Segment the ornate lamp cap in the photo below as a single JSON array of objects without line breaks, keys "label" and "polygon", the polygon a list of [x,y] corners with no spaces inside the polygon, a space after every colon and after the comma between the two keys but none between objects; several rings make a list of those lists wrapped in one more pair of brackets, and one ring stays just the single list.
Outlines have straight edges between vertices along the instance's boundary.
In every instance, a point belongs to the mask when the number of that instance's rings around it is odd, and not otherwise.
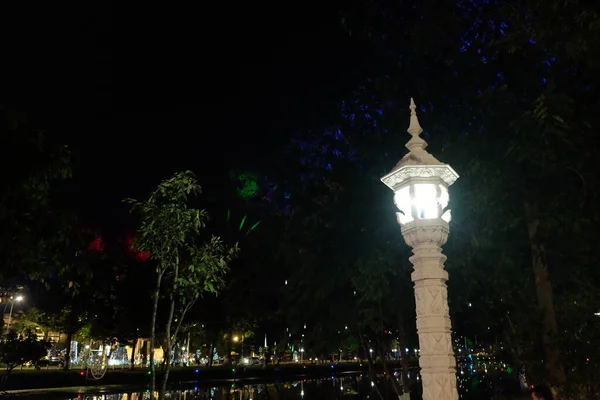
[{"label": "ornate lamp cap", "polygon": [[415,151],[424,150],[427,146],[427,142],[419,136],[424,131],[420,125],[416,111],[416,105],[413,98],[411,98],[409,108],[411,113],[410,116],[410,124],[407,132],[413,137],[407,142],[406,147],[411,151]]},{"label": "ornate lamp cap", "polygon": [[432,155],[425,150],[428,145],[426,141],[419,136],[424,131],[420,125],[416,111],[416,106],[412,97],[411,99],[409,108],[411,113],[410,118],[410,123],[407,132],[413,137],[406,143],[406,147],[409,151],[398,163],[392,170],[396,170],[405,165],[439,165],[443,164]]},{"label": "ornate lamp cap", "polygon": [[419,122],[416,111],[416,106],[414,101],[411,97],[410,106],[410,123],[407,132],[411,135],[411,139],[407,142],[406,146],[409,150],[387,175],[381,178],[382,182],[395,191],[407,178],[426,178],[437,177],[444,181],[447,186],[451,185],[458,178],[458,174],[448,165],[443,163],[438,160],[426,150],[427,142],[420,137],[423,130]]}]

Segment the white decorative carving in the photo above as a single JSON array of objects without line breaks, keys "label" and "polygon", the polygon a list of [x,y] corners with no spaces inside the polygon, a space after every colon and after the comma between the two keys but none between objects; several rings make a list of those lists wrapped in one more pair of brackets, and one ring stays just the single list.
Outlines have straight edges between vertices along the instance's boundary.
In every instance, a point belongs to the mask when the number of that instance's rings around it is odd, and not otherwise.
[{"label": "white decorative carving", "polygon": [[422,376],[423,392],[423,399],[450,400],[454,400],[458,399],[456,384],[456,379],[453,371],[451,375],[448,372],[444,373],[436,373]]},{"label": "white decorative carving", "polygon": [[423,400],[457,400],[455,361],[452,344],[446,282],[448,277],[443,264],[447,257],[442,254],[441,246],[447,241],[449,229],[447,223],[441,219],[424,220],[413,221],[402,226],[402,233],[406,241],[413,249],[413,256],[409,258],[415,268],[411,276],[415,286],[415,294],[417,321],[420,349],[419,363],[421,370],[423,390]]},{"label": "white decorative carving", "polygon": [[381,178],[381,181],[393,190],[395,190],[402,183],[408,179],[413,178],[440,178],[448,187],[458,179],[458,174],[448,165],[440,163],[437,165],[424,165],[419,162],[423,160],[419,160],[413,154],[411,157],[402,159],[394,168],[390,173]]},{"label": "white decorative carving", "polygon": [[409,151],[394,167],[387,175],[381,178],[382,182],[395,191],[402,182],[410,178],[431,178],[438,177],[449,186],[455,182],[458,177],[458,175],[450,166],[439,161],[435,157],[425,150],[428,143],[419,136],[424,131],[420,126],[416,112],[416,106],[412,97],[409,108],[411,112],[409,129],[408,127],[407,132],[412,136],[406,145]]},{"label": "white decorative carving", "polygon": [[[414,247],[428,245],[434,245],[439,248],[446,243],[449,232],[449,225],[443,219],[421,219],[419,220],[414,220],[401,226],[402,235],[409,246]],[[439,253],[434,253],[442,256],[445,262],[446,257],[442,254],[440,249]],[[417,253],[413,252],[416,257]]]}]

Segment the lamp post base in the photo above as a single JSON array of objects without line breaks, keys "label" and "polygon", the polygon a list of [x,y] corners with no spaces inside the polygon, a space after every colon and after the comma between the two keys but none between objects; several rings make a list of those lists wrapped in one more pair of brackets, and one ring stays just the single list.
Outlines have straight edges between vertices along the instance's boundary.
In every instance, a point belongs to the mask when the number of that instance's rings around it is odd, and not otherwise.
[{"label": "lamp post base", "polygon": [[455,370],[438,373],[431,373],[422,374],[423,400],[458,400]]}]

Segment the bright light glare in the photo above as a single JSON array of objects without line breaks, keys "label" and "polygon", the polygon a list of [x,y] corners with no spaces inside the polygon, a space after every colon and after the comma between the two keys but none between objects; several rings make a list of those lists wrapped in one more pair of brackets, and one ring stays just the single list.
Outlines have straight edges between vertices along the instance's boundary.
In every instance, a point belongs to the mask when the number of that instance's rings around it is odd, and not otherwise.
[{"label": "bright light glare", "polygon": [[430,184],[415,184],[414,188],[415,196],[415,205],[418,211],[418,217],[422,219],[432,219],[438,217],[438,198],[436,185]]},{"label": "bright light glare", "polygon": [[395,193],[394,198],[394,202],[398,208],[401,212],[397,213],[398,223],[403,224],[413,221],[412,213],[411,208],[411,202],[410,189],[408,186],[401,189]]},{"label": "bright light glare", "polygon": [[414,221],[415,218],[420,219],[433,219],[440,218],[449,223],[451,219],[451,214],[449,210],[443,211],[449,205],[449,195],[448,188],[442,184],[424,183],[417,183],[412,185],[408,185],[398,190],[394,196],[394,202],[400,211],[396,213],[398,222],[402,225]]},{"label": "bright light glare", "polygon": [[443,185],[439,185],[440,192],[439,203],[441,205],[442,209],[444,209],[448,206],[449,200],[449,193],[447,188]]},{"label": "bright light glare", "polygon": [[16,302],[19,302],[23,300],[23,296],[17,296],[15,299]]}]

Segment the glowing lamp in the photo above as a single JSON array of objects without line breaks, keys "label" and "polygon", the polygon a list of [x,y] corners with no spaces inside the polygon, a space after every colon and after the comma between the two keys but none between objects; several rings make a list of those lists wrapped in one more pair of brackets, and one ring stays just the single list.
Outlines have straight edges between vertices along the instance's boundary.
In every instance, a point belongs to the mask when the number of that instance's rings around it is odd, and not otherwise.
[{"label": "glowing lamp", "polygon": [[446,209],[449,202],[449,196],[448,187],[456,181],[458,175],[452,167],[439,161],[425,149],[428,144],[419,136],[423,131],[419,124],[416,114],[416,106],[411,98],[411,121],[408,132],[413,136],[406,145],[409,151],[392,170],[391,172],[381,178],[382,182],[394,192],[394,203],[398,207],[397,218],[399,224],[404,225],[417,220],[426,220],[441,219],[449,224],[451,217],[450,210]]},{"label": "glowing lamp", "polygon": [[[403,225],[418,219],[432,219],[441,218],[448,223],[451,217],[450,210],[445,210],[448,204],[449,198],[447,186],[443,183],[437,183],[428,182],[423,179],[409,177],[400,185],[394,196],[394,202],[400,211],[397,214],[398,222]],[[436,176],[432,178],[438,180]]]}]

